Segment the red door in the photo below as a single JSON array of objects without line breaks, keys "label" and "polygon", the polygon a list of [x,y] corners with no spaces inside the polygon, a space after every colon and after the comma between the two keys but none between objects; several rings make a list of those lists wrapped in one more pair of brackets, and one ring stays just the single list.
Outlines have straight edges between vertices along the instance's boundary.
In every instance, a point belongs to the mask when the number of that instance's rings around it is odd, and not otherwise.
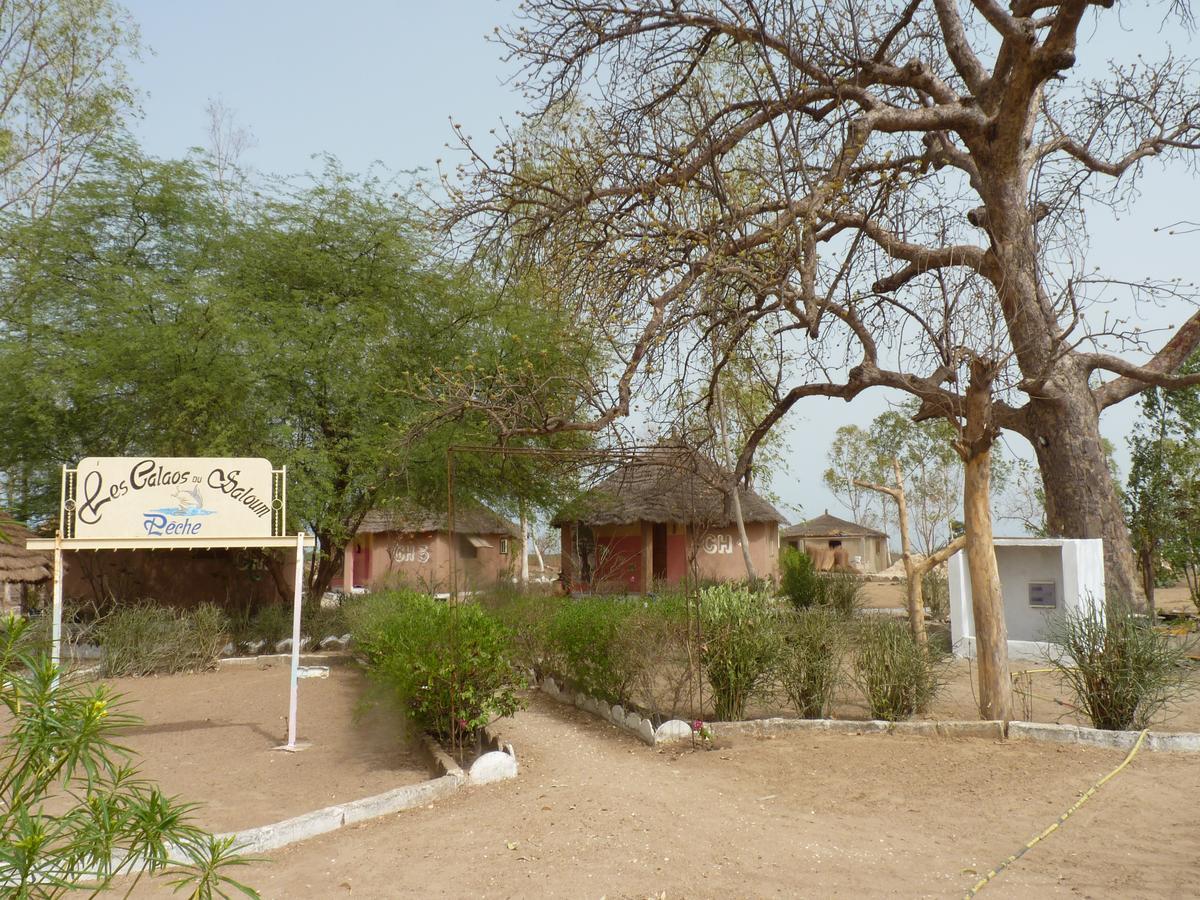
[{"label": "red door", "polygon": [[367,587],[370,576],[370,547],[366,540],[354,543],[352,551],[352,587]]}]

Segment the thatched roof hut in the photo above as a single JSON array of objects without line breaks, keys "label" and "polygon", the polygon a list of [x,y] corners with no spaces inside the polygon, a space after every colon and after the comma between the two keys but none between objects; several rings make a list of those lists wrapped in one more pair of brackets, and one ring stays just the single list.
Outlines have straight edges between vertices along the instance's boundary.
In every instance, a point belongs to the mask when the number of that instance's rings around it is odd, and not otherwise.
[{"label": "thatched roof hut", "polygon": [[[445,512],[435,512],[409,503],[387,510],[373,510],[367,513],[358,529],[358,534],[373,534],[395,532],[411,534],[449,531],[449,515]],[[455,509],[454,530],[458,533],[485,534],[503,534],[515,538],[520,536],[519,528],[507,519],[482,505],[470,504]]]},{"label": "thatched roof hut", "polygon": [[26,541],[37,536],[5,512],[0,512],[0,583],[19,584],[35,584],[49,580],[52,575],[52,560],[41,552],[26,549]]},{"label": "thatched roof hut", "polygon": [[886,534],[880,530],[831,515],[827,509],[824,514],[785,529],[781,534],[781,538],[829,538],[852,537],[871,537],[886,538]]},{"label": "thatched roof hut", "polygon": [[[576,498],[555,514],[552,524],[557,528],[575,522],[592,527],[633,524],[638,522],[699,524],[722,529],[735,523],[731,493],[725,489],[726,476],[716,465],[695,451],[680,447],[659,447],[620,466],[595,487]],[[749,488],[740,485],[737,491],[745,523],[776,523],[786,525],[787,521],[772,504]]]}]

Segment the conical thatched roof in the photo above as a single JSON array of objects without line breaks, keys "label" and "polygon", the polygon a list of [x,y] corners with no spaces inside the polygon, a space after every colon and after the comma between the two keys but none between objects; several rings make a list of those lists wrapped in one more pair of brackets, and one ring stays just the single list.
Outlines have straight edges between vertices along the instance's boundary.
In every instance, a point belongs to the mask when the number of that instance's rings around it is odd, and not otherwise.
[{"label": "conical thatched roof", "polygon": [[52,560],[41,552],[26,549],[26,540],[37,536],[6,513],[0,511],[0,583],[39,583],[50,579],[52,574]]},{"label": "conical thatched roof", "polygon": [[[405,504],[389,510],[373,510],[367,513],[358,529],[358,533],[377,533],[390,532],[413,533],[448,531],[448,513],[432,511],[412,504]],[[501,534],[519,538],[520,532],[517,526],[485,506],[471,505],[455,508],[454,531],[461,534]]]},{"label": "conical thatched roof", "polygon": [[[556,528],[574,521],[589,526],[628,525],[639,522],[696,524],[712,527],[728,527],[734,523],[731,495],[723,487],[727,476],[715,465],[695,451],[680,447],[662,446],[621,466],[594,488],[581,495],[556,513],[552,523]],[[748,488],[739,486],[737,490],[745,523],[775,522],[786,525],[787,521],[771,503]]]},{"label": "conical thatched roof", "polygon": [[794,537],[840,537],[847,536],[886,537],[885,532],[831,515],[826,510],[825,514],[785,529],[781,534],[784,539]]}]

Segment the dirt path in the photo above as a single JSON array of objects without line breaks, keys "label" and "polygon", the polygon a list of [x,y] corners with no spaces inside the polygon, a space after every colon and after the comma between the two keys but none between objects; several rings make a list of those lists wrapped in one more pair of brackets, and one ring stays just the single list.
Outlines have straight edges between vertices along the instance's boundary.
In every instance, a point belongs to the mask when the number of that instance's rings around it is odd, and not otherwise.
[{"label": "dirt path", "polygon": [[431,777],[425,763],[405,738],[402,717],[383,707],[360,711],[365,681],[359,671],[330,659],[330,677],[300,682],[299,738],[311,741],[310,749],[294,754],[271,751],[286,740],[289,683],[287,661],[271,660],[255,665],[229,665],[215,672],[113,680],[114,688],[132,702],[131,711],[144,721],[118,741],[137,753],[142,774],[169,793],[202,804],[195,816],[200,825],[219,831],[262,825],[320,807],[367,796]]},{"label": "dirt path", "polygon": [[[1123,757],[1115,752],[976,740],[944,741],[871,735],[745,739],[709,752],[654,751],[590,716],[535,696],[531,708],[500,728],[521,754],[522,775],[513,782],[471,789],[433,806],[354,827],[280,851],[246,875],[269,898],[350,897],[599,897],[955,896],[1055,818]],[[1195,835],[1200,831],[1200,767],[1194,757],[1146,753],[1059,830],[987,889],[985,897],[1074,896],[1104,897],[1177,896],[1193,893],[1200,874]]]}]

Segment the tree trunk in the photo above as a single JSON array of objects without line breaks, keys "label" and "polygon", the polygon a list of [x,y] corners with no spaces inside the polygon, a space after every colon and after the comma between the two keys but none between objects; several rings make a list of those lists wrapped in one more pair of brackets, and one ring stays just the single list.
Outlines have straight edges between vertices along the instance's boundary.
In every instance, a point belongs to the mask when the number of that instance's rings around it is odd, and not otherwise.
[{"label": "tree trunk", "polygon": [[907,503],[902,475],[897,458],[893,458],[892,465],[897,489],[892,495],[896,501],[903,562],[906,574],[906,594],[910,629],[914,638],[923,647],[927,642],[923,601],[922,580],[912,557]]},{"label": "tree trunk", "polygon": [[1028,407],[1026,436],[1034,446],[1045,490],[1047,531],[1052,535],[1067,538],[1102,538],[1104,542],[1105,578],[1107,600],[1137,604],[1134,553],[1121,502],[1110,471],[1099,429],[1099,413],[1084,376],[1076,375],[1069,378],[1057,379],[1046,397],[1031,398]]},{"label": "tree trunk", "polygon": [[524,501],[519,499],[519,523],[521,535],[519,543],[520,553],[519,575],[521,587],[526,587],[529,581],[528,546],[529,524]]},{"label": "tree trunk", "polygon": [[[321,598],[328,589],[333,578],[343,567],[345,548],[336,548],[331,535],[317,533],[317,556],[315,564],[312,566],[309,587],[310,597]],[[348,593],[352,586],[344,584],[343,589]]]},{"label": "tree trunk", "polygon": [[966,554],[972,589],[972,599],[978,668],[980,715],[987,720],[1010,720],[1012,711],[1011,690],[1005,617],[994,546],[990,502],[991,451],[995,438],[991,409],[992,368],[975,359],[971,364],[971,379],[966,394],[966,416],[965,433],[960,449],[965,468],[964,487],[964,520],[966,532]]},{"label": "tree trunk", "polygon": [[[731,501],[748,580],[753,583],[757,581],[758,576],[752,558],[750,546],[742,513],[738,486],[736,480],[731,486]],[[731,452],[725,415],[718,384],[713,386],[714,399],[719,419],[719,427],[724,454],[726,467],[732,472],[734,462]]]}]

